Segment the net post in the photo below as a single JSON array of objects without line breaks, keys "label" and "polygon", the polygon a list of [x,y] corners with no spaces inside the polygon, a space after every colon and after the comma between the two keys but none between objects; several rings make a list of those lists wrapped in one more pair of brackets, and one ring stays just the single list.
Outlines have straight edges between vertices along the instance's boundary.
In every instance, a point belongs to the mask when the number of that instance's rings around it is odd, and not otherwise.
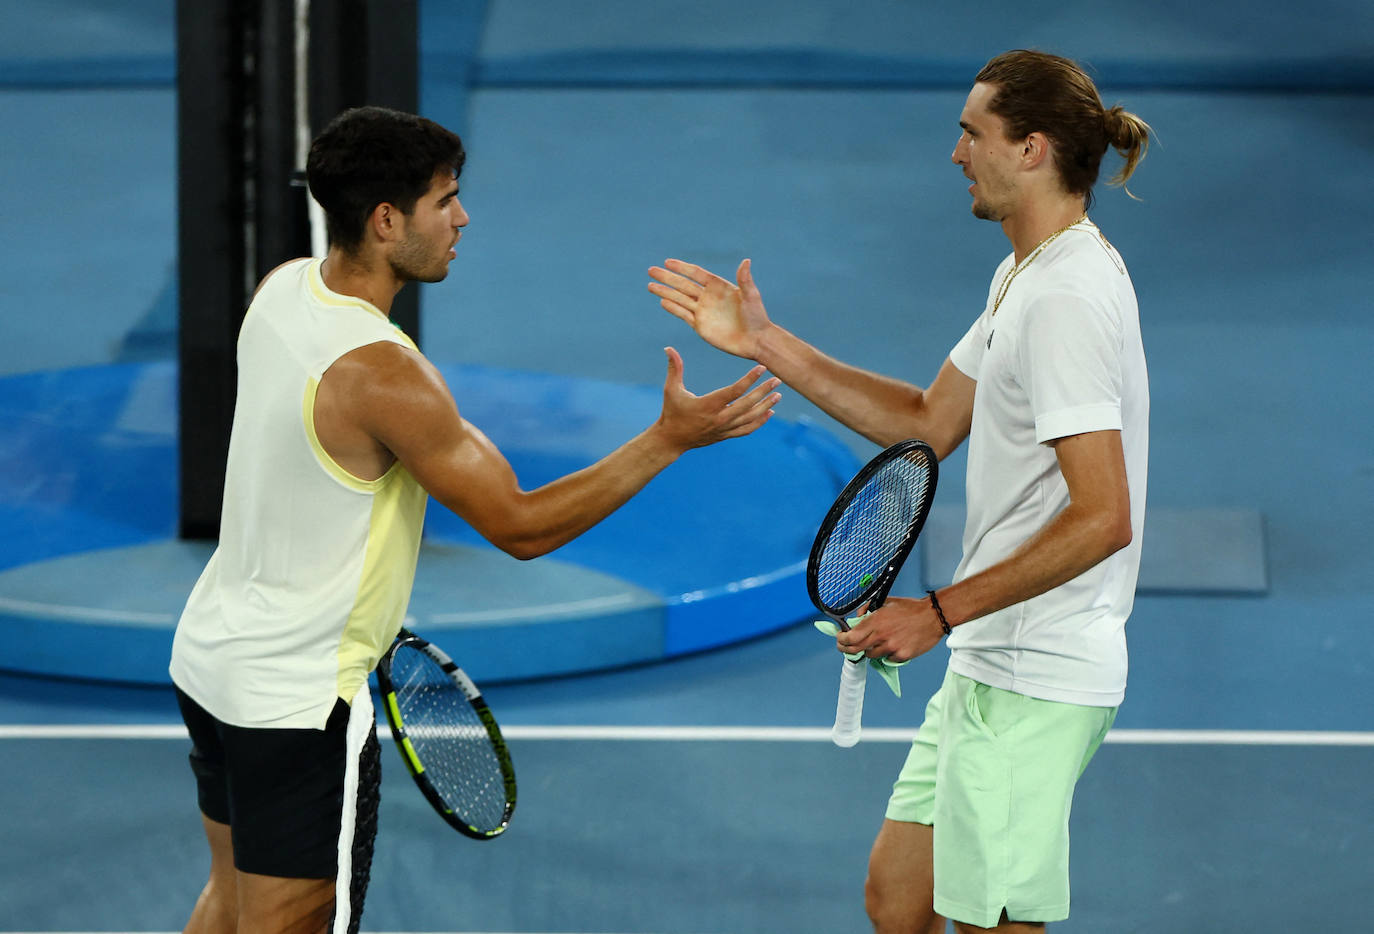
[{"label": "net post", "polygon": [[237,384],[235,349],[239,326],[256,284],[274,265],[309,252],[304,193],[291,187],[294,158],[294,24],[288,7],[272,0],[178,0],[177,4],[179,380],[179,535],[190,540],[218,537],[225,469]]},{"label": "net post", "polygon": [[[418,106],[418,17],[416,0],[340,0],[328,3],[287,3],[280,0],[177,0],[178,141],[179,431],[179,535],[187,539],[217,538],[237,379],[235,347],[243,315],[259,280],[278,264],[311,253],[309,202],[301,172],[299,101],[300,56],[298,18],[309,26],[309,40],[304,49],[310,136],[345,107],[373,103],[414,112]],[[418,288],[401,291],[392,309],[392,318],[419,342]]]}]

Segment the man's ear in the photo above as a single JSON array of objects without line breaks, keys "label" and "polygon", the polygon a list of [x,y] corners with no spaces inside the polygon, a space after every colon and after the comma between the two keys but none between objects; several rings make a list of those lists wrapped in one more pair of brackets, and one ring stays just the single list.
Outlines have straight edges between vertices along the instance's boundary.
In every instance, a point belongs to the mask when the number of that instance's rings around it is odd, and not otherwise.
[{"label": "man's ear", "polygon": [[404,230],[400,220],[401,211],[393,204],[388,202],[382,202],[374,207],[369,218],[369,226],[380,241],[387,242],[399,239],[403,236]]},{"label": "man's ear", "polygon": [[1021,161],[1024,168],[1031,169],[1037,168],[1048,159],[1052,158],[1051,144],[1049,138],[1041,132],[1034,132],[1025,138],[1022,143]]}]

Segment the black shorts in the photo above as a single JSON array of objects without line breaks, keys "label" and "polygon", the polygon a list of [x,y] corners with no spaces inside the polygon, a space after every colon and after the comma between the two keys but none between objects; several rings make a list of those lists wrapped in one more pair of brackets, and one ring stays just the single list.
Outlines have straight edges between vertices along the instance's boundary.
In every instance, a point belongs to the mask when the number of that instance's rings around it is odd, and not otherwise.
[{"label": "black shorts", "polygon": [[370,866],[380,788],[380,757],[374,722],[354,727],[354,749],[349,749],[351,706],[339,699],[324,730],[245,728],[221,723],[178,688],[178,702],[193,745],[189,760],[197,781],[199,808],[207,818],[230,826],[235,866],[240,871],[286,878],[337,878],[341,854],[346,854],[358,914]]}]

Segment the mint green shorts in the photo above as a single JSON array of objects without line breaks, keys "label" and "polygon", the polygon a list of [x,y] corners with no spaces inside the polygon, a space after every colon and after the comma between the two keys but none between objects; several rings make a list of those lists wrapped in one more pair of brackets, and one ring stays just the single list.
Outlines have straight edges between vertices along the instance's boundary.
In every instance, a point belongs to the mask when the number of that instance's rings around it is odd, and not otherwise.
[{"label": "mint green shorts", "polygon": [[1084,706],[1036,699],[976,682],[951,671],[927,706],[926,715],[889,800],[887,819],[933,825],[934,909],[944,917],[985,928],[997,925],[1004,910],[1011,921],[1047,922],[1069,917],[1069,817],[1074,786],[1113,723],[1117,708]]}]

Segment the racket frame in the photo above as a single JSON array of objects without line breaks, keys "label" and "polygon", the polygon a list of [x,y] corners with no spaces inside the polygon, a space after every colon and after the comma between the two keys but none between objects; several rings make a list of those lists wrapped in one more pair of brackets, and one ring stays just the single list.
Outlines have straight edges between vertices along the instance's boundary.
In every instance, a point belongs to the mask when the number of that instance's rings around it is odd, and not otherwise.
[{"label": "racket frame", "polygon": [[[456,663],[439,647],[403,628],[375,668],[384,711],[398,750],[412,778],[426,799],[445,821],[465,836],[478,840],[490,840],[502,834],[508,828],[517,800],[517,788],[513,764],[508,748],[493,714],[477,686]],[[396,653],[403,647],[409,647],[422,652],[434,660],[457,687],[471,706],[483,725],[500,767],[505,798],[501,820],[495,828],[474,827],[456,813],[425,775],[425,767],[409,738],[396,698],[395,686],[391,678],[391,663]]]},{"label": "racket frame", "polygon": [[[846,620],[851,612],[866,604],[870,613],[882,605],[908,557],[928,517],[938,479],[938,457],[927,443],[918,439],[906,439],[890,446],[874,457],[854,476],[837,497],[820,525],[808,559],[806,577],[809,596],[815,606],[845,631],[851,629]],[[909,525],[906,534],[885,567],[865,589],[843,606],[831,608],[821,597],[819,591],[819,566],[825,550],[839,521],[855,498],[873,476],[892,460],[905,457],[914,451],[923,451],[929,467],[928,491],[924,507]]]},{"label": "racket frame", "polygon": [[[852,611],[866,604],[869,612],[878,609],[884,602],[923,527],[932,505],[938,478],[938,458],[928,444],[917,439],[909,439],[889,446],[868,462],[842,490],[821,522],[808,559],[806,577],[809,596],[816,607],[845,631],[851,629],[846,619]],[[907,457],[916,450],[923,453],[929,472],[924,501],[886,565],[869,585],[843,606],[832,607],[821,598],[819,585],[819,571],[822,559],[837,526],[853,501],[878,471],[895,459]],[[866,658],[847,659],[843,662],[835,722],[831,730],[832,742],[843,748],[851,747],[861,740],[861,721],[867,673]]]}]

